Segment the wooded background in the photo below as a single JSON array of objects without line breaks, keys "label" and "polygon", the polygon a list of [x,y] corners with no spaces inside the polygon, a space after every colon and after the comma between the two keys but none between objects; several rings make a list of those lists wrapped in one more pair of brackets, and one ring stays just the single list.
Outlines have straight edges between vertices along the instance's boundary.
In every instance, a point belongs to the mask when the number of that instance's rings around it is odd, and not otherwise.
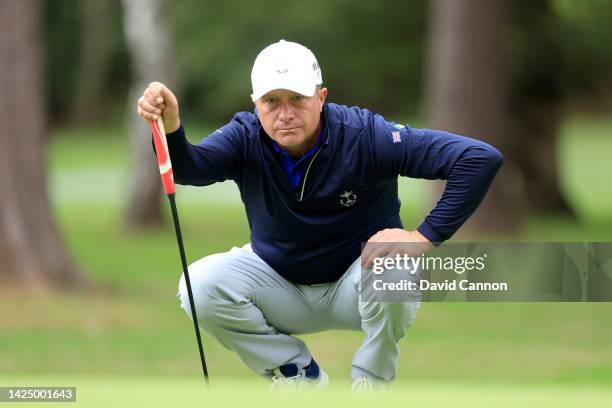
[{"label": "wooded background", "polygon": [[[612,88],[611,1],[534,0],[408,1],[386,0],[367,2],[315,0],[292,4],[277,0],[250,2],[184,0],[175,2],[160,0],[52,0],[1,0],[0,4],[1,114],[0,185],[0,277],[41,282],[42,275],[63,285],[82,284],[87,281],[71,259],[57,230],[45,183],[46,151],[52,129],[125,126],[125,137],[130,139],[127,177],[122,192],[124,228],[134,230],[164,225],[159,181],[149,147],[147,125],[135,116],[135,102],[145,85],[154,79],[168,83],[178,93],[184,122],[214,128],[226,122],[237,110],[251,110],[249,72],[259,49],[282,38],[303,43],[316,53],[332,102],[366,107],[396,121],[416,120],[419,125],[452,131],[485,140],[500,149],[507,160],[484,203],[462,231],[490,234],[511,234],[519,231],[524,220],[532,214],[562,214],[580,221],[559,181],[558,143],[560,127],[566,117],[577,112],[596,114],[609,113]],[[438,198],[432,193],[430,205]]]},{"label": "wooded background", "polygon": [[[188,138],[195,143],[228,121],[236,111],[251,110],[250,72],[255,55],[264,47],[283,38],[307,45],[318,57],[331,102],[368,108],[395,122],[452,131],[487,141],[502,151],[506,160],[483,204],[452,240],[568,242],[612,242],[612,1],[602,0],[315,0],[296,2],[273,0],[0,0],[0,385],[77,385],[82,406],[164,406],[178,403],[177,396],[207,406],[275,406],[255,391],[266,387],[233,354],[204,333],[212,387],[204,392],[192,325],[174,296],[182,272],[168,208],[163,197],[147,124],[136,116],[136,100],[149,81],[165,81],[178,95]],[[424,302],[406,339],[400,342],[401,358],[393,406],[422,403],[431,406],[516,406],[529,401],[538,406],[612,406],[611,303]],[[236,184],[228,182],[201,188],[177,186],[177,199],[188,262],[249,242],[249,229]],[[342,406],[353,354],[363,340],[362,332],[333,331],[301,336],[342,394],[327,393],[319,403],[300,398],[304,406]],[[406,228],[416,228],[435,204],[445,183],[400,178],[401,217]],[[385,406],[384,395],[375,399],[350,398],[349,406]],[[234,397],[249,398],[232,404]]]}]

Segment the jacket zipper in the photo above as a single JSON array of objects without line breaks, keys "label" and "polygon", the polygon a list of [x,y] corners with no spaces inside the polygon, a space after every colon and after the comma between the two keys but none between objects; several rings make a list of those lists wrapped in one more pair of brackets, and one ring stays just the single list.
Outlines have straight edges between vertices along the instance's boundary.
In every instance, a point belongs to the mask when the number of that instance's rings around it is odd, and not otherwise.
[{"label": "jacket zipper", "polygon": [[298,201],[298,202],[302,202],[306,183],[307,177],[310,169],[313,163],[318,155],[322,149],[322,147],[320,147],[315,154],[309,163],[309,164],[304,175],[301,191]]}]

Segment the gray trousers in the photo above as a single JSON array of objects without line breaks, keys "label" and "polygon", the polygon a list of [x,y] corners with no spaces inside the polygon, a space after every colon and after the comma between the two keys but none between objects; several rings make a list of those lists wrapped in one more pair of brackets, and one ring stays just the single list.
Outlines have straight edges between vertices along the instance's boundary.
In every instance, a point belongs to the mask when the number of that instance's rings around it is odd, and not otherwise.
[{"label": "gray trousers", "polygon": [[[292,362],[302,368],[310,363],[311,355],[305,343],[293,335],[336,329],[361,330],[365,335],[364,341],[354,355],[351,372],[352,379],[365,375],[374,382],[389,382],[395,379],[399,356],[398,341],[403,337],[413,321],[420,306],[420,301],[406,302],[359,302],[360,259],[356,260],[338,281],[319,285],[295,285],[283,278],[252,251],[249,243],[241,248],[234,247],[230,251],[211,255],[201,259],[189,266],[189,271],[198,319],[201,328],[214,337],[226,348],[237,353],[243,362],[253,371],[264,376],[270,376],[273,369]],[[192,317],[184,277],[179,282],[178,297],[184,310]]]}]

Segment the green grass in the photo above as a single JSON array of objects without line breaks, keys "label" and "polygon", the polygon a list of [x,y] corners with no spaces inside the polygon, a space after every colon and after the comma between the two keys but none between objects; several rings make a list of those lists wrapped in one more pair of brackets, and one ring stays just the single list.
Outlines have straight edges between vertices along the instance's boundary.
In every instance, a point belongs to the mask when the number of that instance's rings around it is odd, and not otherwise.
[{"label": "green grass", "polygon": [[[69,246],[78,254],[78,258],[85,260],[87,270],[96,280],[118,287],[131,288],[135,285],[165,285],[175,282],[181,271],[175,237],[170,229],[166,228],[151,230],[144,232],[131,232],[121,228],[122,213],[120,209],[111,207],[69,206],[57,208],[57,212],[60,222],[64,226]],[[233,246],[248,242],[249,233],[243,209],[237,206],[213,206],[183,205],[178,203],[186,253],[190,263],[206,255],[227,250]],[[167,226],[172,226],[169,219]]]},{"label": "green grass", "polygon": [[612,152],[612,118],[594,121],[586,119],[569,121],[562,129],[560,137],[559,149],[560,157],[560,176],[562,185],[582,220],[594,222],[603,219],[612,221],[612,163],[610,159],[610,152]]},{"label": "green grass", "polygon": [[[48,378],[11,378],[0,382],[13,386],[28,384],[35,385],[76,386],[76,403],[69,405],[77,407],[131,407],[137,405],[149,408],[174,406],[263,407],[289,406],[296,407],[361,407],[384,406],[392,407],[407,406],[448,407],[488,407],[513,408],[520,406],[552,407],[557,408],[584,406],[596,408],[609,406],[612,402],[612,392],[609,388],[580,386],[572,387],[548,386],[539,387],[510,385],[485,385],[421,382],[399,383],[389,392],[374,394],[351,394],[347,391],[349,386],[346,382],[333,384],[328,391],[322,393],[304,392],[299,395],[283,392],[267,392],[262,380],[212,379],[210,388],[206,388],[202,380],[190,377],[159,378],[155,377],[75,377],[65,376]],[[21,403],[23,407],[38,407],[40,403]]]},{"label": "green grass", "polygon": [[[170,227],[138,233],[122,229],[127,145],[118,129],[60,130],[52,140],[50,160],[53,206],[69,248],[98,289],[89,293],[35,294],[0,292],[0,384],[76,384],[79,388],[79,404],[86,406],[132,405],[167,406],[171,400],[231,404],[235,389],[243,390],[235,403],[267,402],[282,397],[258,393],[266,385],[253,377],[236,356],[205,335],[205,348],[213,381],[225,379],[210,395],[202,390],[198,377],[200,371],[192,325],[174,297],[181,272],[174,234]],[[612,334],[612,303],[424,303],[413,328],[402,343],[397,393],[388,397],[390,406],[401,400],[431,405],[510,406],[524,404],[544,406],[609,405],[610,393],[599,388],[612,385],[612,350],[608,344]],[[564,129],[560,147],[563,186],[580,216],[580,222],[552,217],[529,219],[520,239],[551,241],[610,241],[612,228],[612,185],[604,177],[612,173],[612,163],[605,157],[612,149],[612,121],[570,121]],[[178,200],[188,262],[248,242],[249,233],[243,209],[235,195],[227,202],[211,200],[232,189],[180,189]],[[330,395],[302,400],[326,406],[358,405],[381,402],[369,398],[347,399],[345,392],[352,355],[362,340],[360,332],[336,331],[303,336],[315,357],[339,385]],[[406,225],[416,225],[430,207],[426,183],[405,183],[402,217]],[[98,200],[111,195],[113,200]]]},{"label": "green grass", "polygon": [[[612,303],[427,303],[422,306],[414,326],[400,345],[402,355],[398,379],[404,381],[455,381],[489,383],[612,384],[612,351],[608,345],[612,334],[612,327],[608,324]],[[0,320],[4,335],[0,337],[0,371],[4,373],[93,373],[102,374],[106,373],[174,375],[198,375],[199,365],[192,326],[175,297],[177,277],[170,283],[156,287],[144,285],[112,294],[71,294],[40,296],[25,301],[21,295],[3,295],[1,306],[6,310],[19,310],[18,315],[4,314]],[[358,348],[362,340],[361,332],[333,331],[302,336],[319,362],[335,380],[347,378],[353,352]],[[252,377],[248,371],[235,356],[208,336],[204,337],[210,370],[216,377]]]},{"label": "green grass", "polygon": [[75,169],[80,170],[92,168],[121,168],[127,162],[129,143],[123,130],[116,128],[69,128],[67,129],[59,129],[51,133],[51,143],[49,147],[49,153],[50,167],[52,171],[63,171]]},{"label": "green grass", "polygon": [[[130,143],[125,129],[118,127],[99,128],[95,127],[82,127],[80,128],[62,128],[56,129],[51,133],[50,156],[50,167],[52,171],[80,170],[94,168],[113,169],[121,169],[128,163]],[[197,143],[204,136],[214,129],[209,126],[195,125],[187,129],[188,137],[193,143]]]}]

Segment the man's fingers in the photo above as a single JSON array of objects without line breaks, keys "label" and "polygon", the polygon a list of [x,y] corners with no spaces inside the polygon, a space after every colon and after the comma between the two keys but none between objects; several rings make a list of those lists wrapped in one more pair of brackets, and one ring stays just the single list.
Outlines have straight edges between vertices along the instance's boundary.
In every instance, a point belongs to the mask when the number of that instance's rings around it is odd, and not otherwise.
[{"label": "man's fingers", "polygon": [[369,241],[367,242],[363,248],[361,254],[361,266],[364,267],[366,263],[366,260],[369,259],[370,255],[374,250],[375,246],[370,244]]},{"label": "man's fingers", "polygon": [[[160,105],[160,101],[159,103],[158,101],[161,97],[159,93],[156,89],[148,88],[147,88],[144,93],[143,98],[151,105],[156,107]],[[163,99],[162,97],[162,101],[163,103]]]},{"label": "man's fingers", "polygon": [[165,88],[165,85],[160,82],[152,82],[146,87],[157,95],[161,95],[163,88]]},{"label": "man's fingers", "polygon": [[387,239],[387,231],[386,229],[384,230],[380,230],[369,239],[368,242],[385,242],[385,239]]},{"label": "man's fingers", "polygon": [[138,114],[146,120],[156,120],[161,113],[161,109],[154,106],[149,103],[145,97],[141,97],[138,102]]},{"label": "man's fingers", "polygon": [[145,111],[139,106],[138,109],[138,113],[143,119],[148,120],[157,120],[158,116],[158,115],[150,113]]},{"label": "man's fingers", "polygon": [[158,82],[154,82],[151,87],[153,94],[155,98],[155,103],[160,104],[164,103],[165,99],[169,97],[170,91],[164,84]]},{"label": "man's fingers", "polygon": [[361,262],[362,266],[366,266],[365,265],[366,260],[371,258],[371,253],[376,249],[378,245],[373,245],[370,243],[380,242],[384,242],[384,230],[382,230],[373,235],[367,242],[362,251],[361,256]]},{"label": "man's fingers", "polygon": [[166,129],[172,131],[178,129],[180,122],[178,115],[178,102],[170,89],[160,82],[150,82],[138,102],[138,114],[146,120],[156,120],[162,116]]},{"label": "man's fingers", "polygon": [[145,98],[141,98],[139,101],[139,106],[142,110],[151,114],[159,115],[162,111],[160,107],[150,104]]},{"label": "man's fingers", "polygon": [[143,95],[150,104],[154,106],[158,106],[164,102],[164,98],[165,94],[168,90],[162,83],[156,82],[151,82],[145,91]]},{"label": "man's fingers", "polygon": [[368,269],[372,267],[375,259],[378,258],[384,257],[389,254],[389,249],[388,245],[384,244],[374,245],[374,250],[368,254],[366,259],[362,261],[364,267]]},{"label": "man's fingers", "polygon": [[373,260],[384,246],[386,244],[380,243],[376,243],[373,241],[369,241],[364,247],[361,256],[361,263],[363,267],[369,268],[372,264]]}]

